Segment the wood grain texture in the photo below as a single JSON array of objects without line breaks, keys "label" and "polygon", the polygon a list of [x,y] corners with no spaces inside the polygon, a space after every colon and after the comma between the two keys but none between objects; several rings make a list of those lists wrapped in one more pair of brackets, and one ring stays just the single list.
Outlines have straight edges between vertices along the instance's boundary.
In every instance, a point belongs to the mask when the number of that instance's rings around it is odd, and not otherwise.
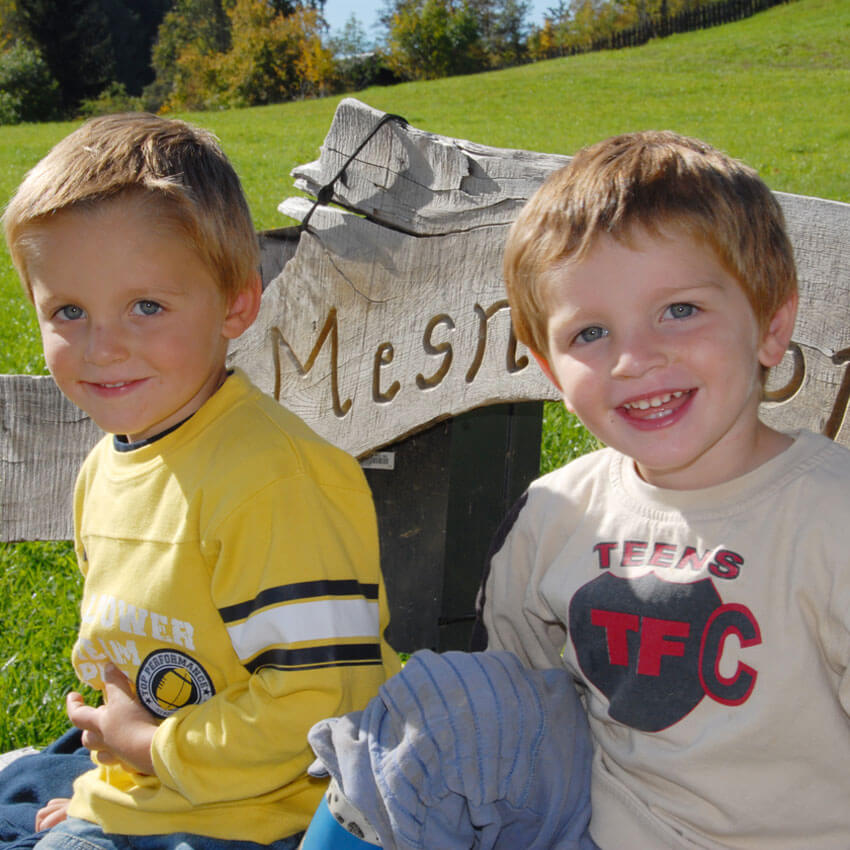
[{"label": "wood grain texture", "polygon": [[1,375],[0,380],[0,520],[0,540],[68,539],[72,538],[72,492],[77,470],[91,447],[102,434],[86,415],[67,400],[49,377]]}]

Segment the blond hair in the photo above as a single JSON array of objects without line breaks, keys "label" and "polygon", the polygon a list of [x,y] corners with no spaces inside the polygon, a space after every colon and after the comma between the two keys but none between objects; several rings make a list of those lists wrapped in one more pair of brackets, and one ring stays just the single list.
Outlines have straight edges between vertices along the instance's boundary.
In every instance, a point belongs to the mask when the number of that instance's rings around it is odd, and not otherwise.
[{"label": "blond hair", "polygon": [[760,328],[764,330],[779,307],[798,289],[792,248],[786,232],[783,213],[775,197],[753,169],[700,141],[665,131],[649,131],[616,136],[583,149],[563,168],[550,175],[525,206],[509,232],[504,257],[504,273],[516,336],[539,354],[548,357],[546,287],[549,273],[563,261],[581,261],[602,232],[625,242],[638,226],[656,235],[662,228],[682,228],[688,235],[709,245],[729,272],[738,280],[755,314]]},{"label": "blond hair", "polygon": [[89,211],[104,203],[132,198],[153,207],[157,217],[162,217],[183,233],[208,267],[225,295],[232,298],[258,275],[259,247],[248,206],[238,177],[213,134],[184,122],[142,113],[125,113],[94,118],[58,142],[38,164],[28,173],[2,215],[6,238],[13,261],[31,298],[31,286],[27,269],[28,235],[64,211]]}]

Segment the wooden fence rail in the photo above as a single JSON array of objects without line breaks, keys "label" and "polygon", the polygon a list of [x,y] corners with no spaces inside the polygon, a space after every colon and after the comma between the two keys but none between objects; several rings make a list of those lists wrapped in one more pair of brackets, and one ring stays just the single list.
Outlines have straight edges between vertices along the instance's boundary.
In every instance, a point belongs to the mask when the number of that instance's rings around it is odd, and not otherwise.
[{"label": "wooden fence rail", "polygon": [[551,56],[575,55],[581,53],[640,46],[655,38],[662,38],[674,34],[704,29],[741,20],[777,5],[785,4],[793,0],[720,0],[693,8],[687,8],[673,15],[666,13],[666,4],[658,14],[646,15],[635,25],[598,36],[587,41],[579,41],[556,48],[551,52]]}]

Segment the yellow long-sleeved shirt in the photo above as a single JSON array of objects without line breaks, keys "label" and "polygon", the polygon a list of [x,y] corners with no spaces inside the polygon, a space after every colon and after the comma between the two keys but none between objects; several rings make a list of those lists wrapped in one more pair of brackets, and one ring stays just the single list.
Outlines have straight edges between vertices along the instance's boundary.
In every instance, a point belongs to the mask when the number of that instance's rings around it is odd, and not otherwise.
[{"label": "yellow long-sleeved shirt", "polygon": [[112,662],[134,682],[138,697],[161,722],[153,740],[154,777],[100,765],[76,781],[69,814],[99,823],[105,831],[122,834],[185,832],[267,843],[305,829],[325,787],[304,772],[313,759],[305,735],[315,721],[363,707],[387,676],[397,671],[398,659],[382,637],[389,616],[379,566],[376,522],[370,490],[355,460],[315,435],[302,421],[256,389],[238,370],[188,421],[151,444],[121,452],[110,435],[97,445],[81,469],[75,495],[76,547],[85,582],[80,630],[73,661],[81,680],[98,689],[104,664]]}]

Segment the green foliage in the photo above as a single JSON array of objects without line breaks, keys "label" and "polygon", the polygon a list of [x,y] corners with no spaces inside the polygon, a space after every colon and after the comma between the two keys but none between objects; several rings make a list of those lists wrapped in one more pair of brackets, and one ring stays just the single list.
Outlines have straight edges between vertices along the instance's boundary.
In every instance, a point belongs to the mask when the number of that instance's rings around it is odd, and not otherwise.
[{"label": "green foliage", "polygon": [[31,0],[0,0],[0,49],[6,49],[16,42],[22,42],[37,50],[47,62],[53,76],[60,85],[64,115],[72,114],[81,100],[97,98],[99,92],[114,82],[122,84],[131,95],[138,96],[144,86],[152,80],[151,47],[160,21],[173,0]]},{"label": "green foliage", "polygon": [[526,21],[532,6],[531,2],[518,2],[518,0],[505,0],[497,18],[493,41],[489,51],[496,59],[495,64],[499,66],[510,66],[525,60],[527,53],[527,44],[528,28]]},{"label": "green foliage", "polygon": [[26,40],[27,34],[23,26],[17,11],[17,0],[0,0],[0,50],[5,50],[17,41]]},{"label": "green foliage", "polygon": [[93,116],[132,111],[143,111],[142,99],[138,97],[131,97],[123,83],[113,82],[96,98],[83,100],[77,112],[80,117],[88,118]]},{"label": "green foliage", "polygon": [[217,87],[215,75],[192,66],[193,61],[206,66],[216,56],[231,47],[229,21],[220,0],[175,0],[172,8],[165,15],[158,29],[157,36],[152,52],[152,64],[156,79],[145,89],[144,98],[155,109],[168,104],[171,98],[189,108],[205,108],[204,94],[194,91],[197,86],[196,78],[203,73],[206,85]]},{"label": "green foliage", "polygon": [[329,48],[334,57],[335,69],[334,90],[348,92],[359,91],[373,85],[386,85],[400,82],[401,78],[390,68],[386,52],[377,48],[374,39],[370,39],[356,15],[351,14],[341,31],[334,34],[328,41]]},{"label": "green foliage", "polygon": [[[186,110],[232,108],[280,102],[329,92],[335,71],[331,51],[322,45],[320,34],[321,19],[317,10],[300,4],[288,14],[265,0],[229,0],[223,7],[220,0],[180,0],[164,19],[153,55],[157,79],[146,91],[147,100],[158,99],[165,110]],[[204,26],[198,27],[193,23],[202,7],[209,13]]]},{"label": "green foliage", "polygon": [[531,0],[467,0],[467,5],[477,19],[489,65],[495,68],[512,66],[524,60],[527,54],[527,40],[531,29],[528,23],[528,18],[532,8]]},{"label": "green foliage", "polygon": [[60,108],[60,95],[58,83],[51,74],[47,65],[37,50],[28,46],[20,40],[0,56],[0,124],[16,124],[22,122],[47,121],[58,117]]},{"label": "green foliage", "polygon": [[433,79],[476,71],[486,67],[486,57],[476,16],[466,4],[456,6],[449,0],[405,0],[391,17],[387,42],[388,64],[399,76],[408,79]]},{"label": "green foliage", "polygon": [[354,57],[348,57],[336,60],[336,90],[346,92],[356,92],[375,85],[387,86],[402,82],[401,78],[396,73],[389,65],[385,54],[379,50],[371,53]]}]

